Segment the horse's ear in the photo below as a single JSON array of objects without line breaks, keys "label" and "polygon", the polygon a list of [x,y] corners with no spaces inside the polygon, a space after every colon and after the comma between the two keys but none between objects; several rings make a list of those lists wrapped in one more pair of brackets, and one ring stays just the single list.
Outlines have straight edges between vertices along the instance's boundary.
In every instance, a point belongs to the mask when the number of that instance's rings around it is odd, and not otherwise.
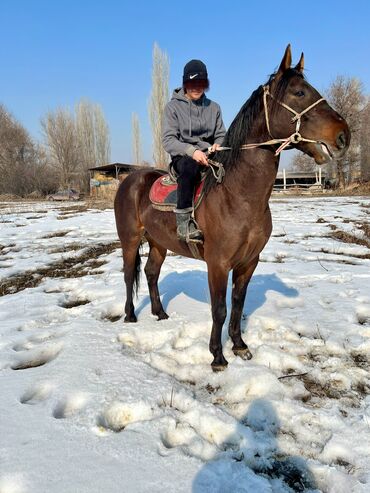
[{"label": "horse's ear", "polygon": [[301,73],[303,73],[304,67],[304,54],[302,51],[300,59],[298,63],[295,68],[295,69]]},{"label": "horse's ear", "polygon": [[289,43],[286,49],[282,60],[278,70],[278,73],[282,74],[283,73],[288,69],[290,68],[292,60],[291,50],[291,46]]}]

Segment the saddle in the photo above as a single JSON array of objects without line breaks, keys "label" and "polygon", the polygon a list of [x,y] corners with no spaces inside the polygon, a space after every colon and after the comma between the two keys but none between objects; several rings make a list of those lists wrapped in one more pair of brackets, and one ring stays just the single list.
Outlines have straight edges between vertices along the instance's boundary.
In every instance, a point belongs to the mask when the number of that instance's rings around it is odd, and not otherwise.
[{"label": "saddle", "polygon": [[[176,178],[170,173],[158,178],[153,184],[150,190],[149,195],[150,200],[154,208],[163,211],[173,211],[177,205],[177,185]],[[195,186],[194,205],[194,210],[199,206],[203,197],[203,189],[205,174],[202,177],[200,182]]]}]

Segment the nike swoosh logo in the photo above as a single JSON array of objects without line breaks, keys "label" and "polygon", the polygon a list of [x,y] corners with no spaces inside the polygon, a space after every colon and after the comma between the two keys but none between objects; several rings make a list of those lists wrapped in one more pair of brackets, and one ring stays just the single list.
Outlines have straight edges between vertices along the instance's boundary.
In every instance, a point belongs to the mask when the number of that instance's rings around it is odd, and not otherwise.
[{"label": "nike swoosh logo", "polygon": [[189,78],[192,79],[198,75],[199,74],[193,74],[195,75],[190,75]]}]

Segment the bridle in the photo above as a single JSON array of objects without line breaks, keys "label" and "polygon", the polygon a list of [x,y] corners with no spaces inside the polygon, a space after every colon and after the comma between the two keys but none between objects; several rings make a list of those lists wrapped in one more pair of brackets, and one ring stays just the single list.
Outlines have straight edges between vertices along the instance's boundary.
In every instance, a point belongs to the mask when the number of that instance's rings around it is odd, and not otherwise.
[{"label": "bridle", "polygon": [[[320,141],[305,138],[299,133],[301,122],[301,117],[312,109],[321,102],[326,100],[324,98],[320,98],[315,102],[299,113],[286,104],[278,100],[271,94],[269,85],[265,85],[263,88],[263,98],[265,118],[267,129],[272,140],[259,143],[244,144],[239,148],[242,150],[280,143],[281,144],[275,153],[275,157],[289,145],[292,144],[297,144],[300,142],[318,143]],[[296,126],[295,131],[288,137],[284,139],[275,139],[271,134],[269,117],[267,99],[268,95],[278,103],[278,104],[290,111],[295,116],[291,118],[291,123],[296,122]]]},{"label": "bridle", "polygon": [[[286,104],[278,100],[271,94],[269,85],[263,85],[263,100],[266,126],[269,134],[272,139],[265,142],[244,144],[240,146],[240,150],[244,150],[251,149],[263,146],[267,146],[277,144],[281,144],[275,152],[275,156],[277,156],[287,147],[292,144],[298,144],[299,142],[320,143],[320,141],[304,138],[300,133],[301,119],[303,115],[307,113],[322,101],[326,100],[322,97],[302,111],[298,112]],[[280,105],[295,115],[291,119],[292,124],[296,123],[295,131],[289,137],[285,138],[275,139],[271,133],[267,99],[268,95]],[[208,163],[211,164],[211,170],[217,182],[221,183],[225,174],[225,172],[222,163],[208,158]],[[216,152],[229,150],[233,149],[230,147],[219,147]],[[209,152],[212,150],[209,147]]]}]

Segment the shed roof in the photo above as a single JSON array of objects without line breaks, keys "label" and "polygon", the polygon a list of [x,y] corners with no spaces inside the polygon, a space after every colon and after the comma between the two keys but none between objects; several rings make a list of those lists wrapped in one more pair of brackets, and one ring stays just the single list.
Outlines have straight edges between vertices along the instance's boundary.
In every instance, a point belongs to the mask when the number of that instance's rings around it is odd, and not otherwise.
[{"label": "shed roof", "polygon": [[89,170],[106,171],[115,171],[117,168],[121,170],[129,171],[133,171],[137,169],[141,169],[144,167],[141,165],[136,165],[125,163],[112,163],[110,164],[104,165],[96,167],[89,168]]}]

